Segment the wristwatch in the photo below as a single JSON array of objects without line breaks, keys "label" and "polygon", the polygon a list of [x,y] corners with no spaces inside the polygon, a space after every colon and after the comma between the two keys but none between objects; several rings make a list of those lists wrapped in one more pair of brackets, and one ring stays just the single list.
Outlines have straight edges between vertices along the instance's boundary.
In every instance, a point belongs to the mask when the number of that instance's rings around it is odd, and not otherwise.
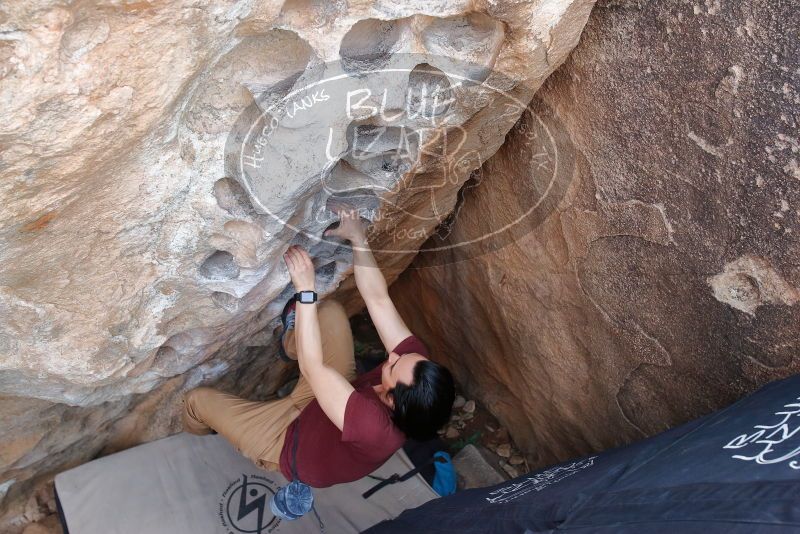
[{"label": "wristwatch", "polygon": [[316,291],[311,291],[305,290],[307,291],[301,291],[294,294],[295,298],[298,303],[308,304],[317,302],[318,298]]}]

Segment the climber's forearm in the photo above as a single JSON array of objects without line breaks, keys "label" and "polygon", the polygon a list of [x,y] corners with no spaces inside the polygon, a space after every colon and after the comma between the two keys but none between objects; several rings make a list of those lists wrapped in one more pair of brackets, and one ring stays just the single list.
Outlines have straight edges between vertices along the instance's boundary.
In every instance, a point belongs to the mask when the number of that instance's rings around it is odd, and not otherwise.
[{"label": "climber's forearm", "polygon": [[[316,303],[295,302],[295,340],[300,371],[311,387],[314,396],[329,419],[341,430],[343,429],[345,408],[353,387],[338,371],[326,365],[324,361],[318,312]],[[296,291],[313,291],[315,286],[315,274],[313,262],[305,250],[297,246],[290,246],[284,255],[285,262]]]},{"label": "climber's forearm", "polygon": [[350,241],[353,251],[354,275],[357,287],[366,305],[375,327],[387,351],[391,351],[404,339],[411,335],[403,320],[400,316],[389,295],[387,283],[370,249],[363,224],[356,210],[343,210],[338,211],[340,218],[340,223],[337,228],[326,231],[325,235],[339,237]]},{"label": "climber's forearm", "polygon": [[369,306],[370,302],[388,297],[388,287],[385,279],[375,260],[366,238],[360,238],[352,241],[355,280],[359,291],[366,304]]},{"label": "climber's forearm", "polygon": [[354,267],[356,283],[368,310],[369,314],[387,352],[392,351],[400,342],[412,334],[401,317],[389,295],[387,283],[377,264],[365,238],[352,240],[354,255]]},{"label": "climber's forearm", "polygon": [[303,376],[307,376],[307,372],[315,367],[323,365],[323,355],[320,330],[317,311],[317,304],[308,304],[296,303],[296,313],[295,336],[298,358],[299,367]]},{"label": "climber's forearm", "polygon": [[312,304],[296,303],[295,337],[300,370],[303,376],[308,382],[315,397],[323,411],[339,430],[343,430],[346,407],[350,395],[353,391],[353,386],[336,370],[324,363],[319,323],[316,303]]}]

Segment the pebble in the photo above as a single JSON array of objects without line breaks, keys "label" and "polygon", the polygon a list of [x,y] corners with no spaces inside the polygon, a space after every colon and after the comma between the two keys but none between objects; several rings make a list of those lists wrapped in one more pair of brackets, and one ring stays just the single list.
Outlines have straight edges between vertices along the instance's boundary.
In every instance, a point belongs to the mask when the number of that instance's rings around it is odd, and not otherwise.
[{"label": "pebble", "polygon": [[34,521],[38,521],[44,518],[45,515],[42,511],[38,501],[35,494],[30,496],[25,506],[24,513],[25,518]]},{"label": "pebble", "polygon": [[448,439],[453,439],[457,438],[460,434],[460,433],[456,428],[451,426],[446,430],[445,437]]},{"label": "pebble", "polygon": [[462,415],[461,418],[462,421],[466,421],[471,420],[474,416],[474,414],[472,413],[466,413]]},{"label": "pebble", "polygon": [[512,465],[520,465],[524,463],[524,459],[521,455],[515,454],[510,457],[509,462]]},{"label": "pebble", "polygon": [[503,443],[497,447],[496,452],[498,455],[504,458],[509,458],[511,454],[511,445],[508,443]]},{"label": "pebble", "polygon": [[455,399],[453,404],[453,408],[455,409],[459,409],[465,405],[466,401],[464,397],[460,395],[457,395]]},{"label": "pebble", "polygon": [[472,413],[474,412],[476,408],[476,404],[474,400],[468,400],[463,406],[463,411],[467,413]]},{"label": "pebble", "polygon": [[503,470],[512,478],[515,478],[519,476],[519,473],[517,469],[511,465],[507,464],[502,466]]}]

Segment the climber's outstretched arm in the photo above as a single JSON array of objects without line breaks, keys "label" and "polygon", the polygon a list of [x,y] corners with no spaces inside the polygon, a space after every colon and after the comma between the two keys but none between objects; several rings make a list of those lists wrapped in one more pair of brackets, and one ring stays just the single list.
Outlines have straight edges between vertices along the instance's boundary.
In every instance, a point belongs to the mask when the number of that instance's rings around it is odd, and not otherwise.
[{"label": "climber's outstretched arm", "polygon": [[[314,394],[322,409],[331,421],[341,430],[343,430],[345,410],[349,396],[354,390],[353,386],[336,370],[324,364],[320,331],[317,309],[317,304],[296,303],[295,338],[299,367],[302,374],[309,383]],[[308,253],[300,247],[290,247],[284,256],[293,283],[297,291],[313,291],[315,284],[314,266]]]},{"label": "climber's outstretched arm", "polygon": [[387,352],[392,351],[401,341],[412,335],[390,298],[386,281],[376,262],[368,243],[363,224],[356,210],[339,210],[339,215],[341,220],[338,228],[326,232],[326,236],[334,236],[350,240],[354,256],[354,273],[357,286]]}]

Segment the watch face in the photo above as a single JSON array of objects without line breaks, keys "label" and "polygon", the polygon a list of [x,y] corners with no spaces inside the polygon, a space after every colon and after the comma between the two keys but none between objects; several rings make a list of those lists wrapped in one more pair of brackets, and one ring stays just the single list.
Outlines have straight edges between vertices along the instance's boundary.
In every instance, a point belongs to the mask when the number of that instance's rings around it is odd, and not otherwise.
[{"label": "watch face", "polygon": [[312,303],[315,301],[314,297],[314,293],[309,291],[309,292],[303,291],[305,292],[300,292],[300,302],[303,303]]}]

